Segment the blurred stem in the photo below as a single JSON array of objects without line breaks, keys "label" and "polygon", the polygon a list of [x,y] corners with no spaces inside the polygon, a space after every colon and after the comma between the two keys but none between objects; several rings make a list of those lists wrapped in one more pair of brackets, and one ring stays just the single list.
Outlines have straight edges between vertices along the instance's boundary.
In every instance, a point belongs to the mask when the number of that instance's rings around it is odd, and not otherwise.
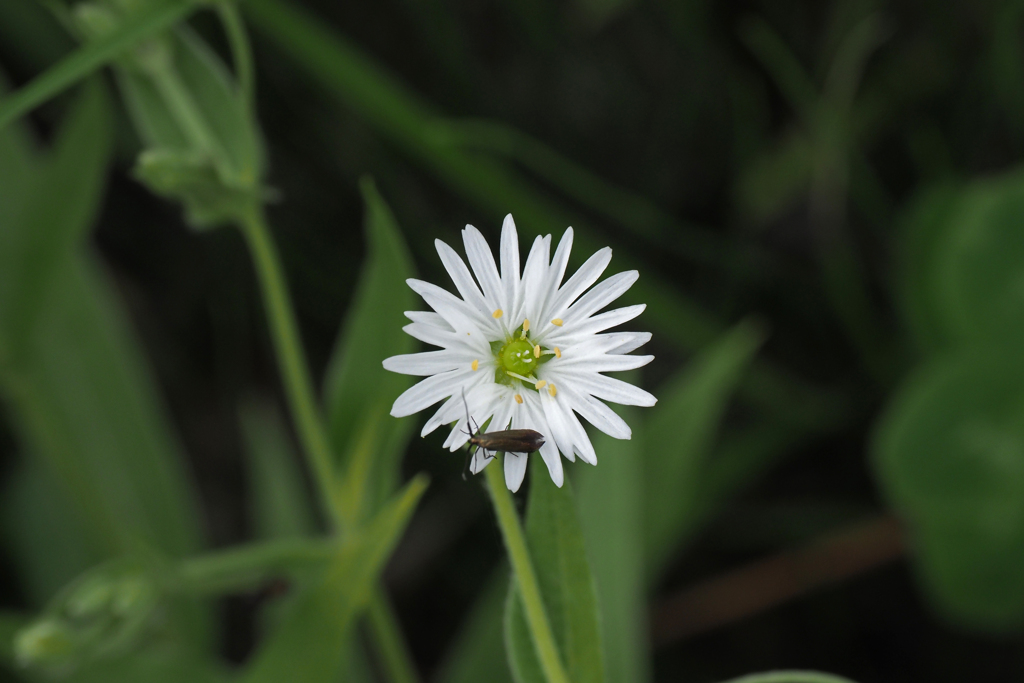
[{"label": "blurred stem", "polygon": [[371,597],[368,609],[369,625],[375,636],[375,644],[379,660],[389,680],[393,683],[416,683],[418,676],[412,665],[412,661],[395,617],[394,612],[382,587],[378,585]]},{"label": "blurred stem", "polygon": [[253,110],[255,91],[255,82],[253,58],[249,37],[236,4],[233,0],[221,0],[217,5],[217,11],[226,33],[231,50],[235,74],[243,100],[249,112]]},{"label": "blurred stem", "polygon": [[217,160],[226,158],[218,142],[188,90],[181,81],[173,66],[168,64],[149,70],[152,81],[174,118],[190,141],[195,146]]},{"label": "blurred stem", "polygon": [[261,209],[255,207],[242,218],[240,226],[251,251],[261,290],[288,402],[303,449],[313,473],[324,514],[334,527],[340,526],[340,513],[333,496],[333,484],[334,478],[330,446],[317,405],[307,364],[301,346],[295,314],[292,308],[285,278],[273,240]]},{"label": "blurred stem", "polygon": [[214,552],[181,561],[176,568],[172,579],[176,588],[184,592],[203,594],[225,593],[252,588],[261,582],[269,580],[275,575],[322,564],[337,556],[339,543],[333,539],[298,539],[278,540],[255,544],[234,547],[227,550]]},{"label": "blurred stem", "polygon": [[[260,286],[289,406],[305,454],[313,473],[324,514],[336,531],[341,529],[346,521],[343,508],[335,494],[337,488],[330,445],[316,399],[306,360],[301,346],[297,323],[281,264],[261,207],[255,206],[241,217],[239,225],[249,245]],[[417,680],[405,647],[394,643],[403,643],[392,614],[388,620],[373,619],[371,614],[371,632],[381,651],[396,659],[403,659],[401,665],[390,661],[388,666],[407,674],[406,678],[394,678],[395,683]],[[374,589],[372,600],[386,610],[391,608],[382,598],[379,587]]]},{"label": "blurred stem", "polygon": [[532,563],[522,527],[510,493],[506,486],[501,468],[494,464],[485,469],[487,482],[523,604],[538,658],[548,683],[570,683],[563,666],[540,592],[538,581]]},{"label": "blurred stem", "polygon": [[199,3],[195,0],[153,4],[120,26],[116,31],[100,40],[83,45],[12,95],[0,101],[0,130],[12,121],[29,112],[116,58],[143,40],[161,32],[182,21],[198,7]]}]

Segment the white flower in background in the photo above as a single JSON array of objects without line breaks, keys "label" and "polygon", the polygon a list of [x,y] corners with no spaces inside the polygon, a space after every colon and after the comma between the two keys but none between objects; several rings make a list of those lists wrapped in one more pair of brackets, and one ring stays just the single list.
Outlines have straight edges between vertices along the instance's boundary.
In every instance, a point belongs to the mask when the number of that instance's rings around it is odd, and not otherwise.
[{"label": "white flower in background", "polygon": [[[547,437],[540,453],[556,486],[563,485],[563,473],[559,452],[573,462],[576,456],[593,465],[597,457],[577,414],[613,438],[630,439],[631,429],[602,400],[628,405],[653,406],[657,399],[646,391],[600,373],[630,370],[646,365],[654,356],[626,356],[651,339],[651,333],[604,331],[638,317],[645,304],[598,312],[619,297],[638,279],[637,270],[615,274],[591,289],[611,261],[611,248],[600,249],[563,284],[573,237],[572,228],[567,229],[551,259],[551,235],[536,238],[521,274],[518,238],[511,214],[504,219],[500,247],[500,274],[488,244],[477,228],[468,225],[462,234],[473,276],[460,256],[448,244],[436,239],[435,246],[461,298],[433,284],[414,279],[406,281],[434,311],[405,313],[413,322],[402,329],[413,337],[442,349],[387,358],[382,365],[390,371],[427,377],[403,393],[394,403],[391,415],[405,417],[447,399],[421,430],[424,437],[443,424],[457,423],[444,444],[453,451],[468,442],[466,412],[489,432],[511,429],[532,429]],[[520,487],[527,467],[527,455],[507,454],[504,460],[506,485],[514,492]],[[470,466],[478,474],[490,461],[479,448]]]}]

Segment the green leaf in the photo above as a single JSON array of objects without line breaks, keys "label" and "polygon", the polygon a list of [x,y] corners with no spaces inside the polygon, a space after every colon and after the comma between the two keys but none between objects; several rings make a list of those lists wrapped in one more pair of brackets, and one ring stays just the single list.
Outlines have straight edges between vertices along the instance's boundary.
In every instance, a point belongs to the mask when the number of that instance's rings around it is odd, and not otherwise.
[{"label": "green leaf", "polygon": [[1024,363],[1015,349],[1007,353],[985,347],[935,359],[908,379],[879,420],[873,444],[873,460],[877,475],[890,502],[909,522],[918,552],[916,558],[924,584],[939,610],[957,622],[984,629],[1006,629],[1024,625],[1024,578],[1019,571],[1024,559]]},{"label": "green leaf", "polygon": [[342,663],[345,646],[355,619],[367,603],[378,576],[404,529],[427,485],[426,479],[421,476],[411,481],[408,486],[377,514],[366,529],[348,541],[327,569],[322,580],[300,596],[280,626],[262,646],[243,677],[244,683],[275,683],[286,680],[302,681],[306,683],[335,683]]},{"label": "green leaf", "polygon": [[[98,81],[88,84],[61,128],[54,146],[45,159],[40,173],[34,177],[32,186],[23,190],[27,195],[21,208],[0,231],[0,333],[13,355],[18,355],[39,312],[45,292],[52,284],[56,270],[93,224],[104,189],[111,142],[110,116],[106,96]],[[54,192],[60,192],[60,201],[54,201]]]},{"label": "green leaf", "polygon": [[15,634],[29,622],[29,617],[19,613],[8,610],[0,610],[0,666],[10,668],[14,665],[12,645]]},{"label": "green leaf", "polygon": [[262,539],[288,538],[308,536],[315,532],[317,525],[314,511],[310,505],[311,496],[304,482],[300,464],[279,411],[268,403],[251,401],[243,404],[240,410],[240,420],[245,444],[251,507],[251,519],[256,537]]},{"label": "green leaf", "polygon": [[633,427],[631,440],[617,440],[600,433],[594,440],[595,451],[600,454],[600,466],[577,468],[577,506],[590,564],[598,589],[604,650],[608,680],[642,682],[651,678],[649,656],[646,579],[643,550],[643,459],[645,439],[639,410],[623,408],[617,412]]},{"label": "green leaf", "polygon": [[[574,683],[598,683],[605,680],[597,594],[589,566],[584,540],[569,480],[565,481],[562,488],[556,487],[541,459],[534,457],[531,466],[530,499],[526,522],[526,538],[548,617],[569,678]],[[519,683],[545,682],[514,577],[510,582],[509,596],[506,605],[506,648],[514,679]]]},{"label": "green leaf", "polygon": [[851,679],[815,671],[797,671],[775,671],[748,675],[729,680],[723,683],[855,683]]},{"label": "green leaf", "polygon": [[200,3],[194,0],[155,0],[146,4],[142,10],[111,33],[78,49],[12,95],[0,100],[0,129],[53,97],[99,68],[116,59],[126,50],[144,40],[165,30],[186,18]]},{"label": "green leaf", "polygon": [[657,573],[675,549],[675,542],[693,504],[705,459],[711,450],[730,399],[761,344],[762,334],[753,324],[741,323],[719,341],[694,358],[678,376],[669,380],[659,392],[659,404],[651,410],[647,422],[644,469],[645,557],[649,572]]},{"label": "green leaf", "polygon": [[437,683],[477,683],[484,680],[490,683],[512,683],[508,660],[505,654],[502,627],[502,615],[508,593],[509,578],[507,569],[503,568],[493,573],[465,619],[455,640],[433,680]]},{"label": "green leaf", "polygon": [[411,418],[395,420],[389,416],[391,405],[398,395],[412,384],[413,378],[383,370],[382,361],[391,356],[415,351],[417,342],[400,328],[408,322],[402,312],[416,308],[416,298],[405,281],[416,274],[404,239],[391,212],[370,179],[363,179],[361,187],[367,209],[365,226],[368,256],[327,373],[326,388],[330,437],[341,464],[347,471],[342,502],[347,506],[349,515],[357,518],[374,510],[394,490],[402,457],[415,421]]},{"label": "green leaf", "polygon": [[1017,339],[1024,337],[1024,232],[1018,228],[1024,217],[1024,172],[1018,171],[1000,178],[979,182],[965,192],[940,244],[936,248],[932,282],[941,311],[952,334],[963,341]]},{"label": "green leaf", "polygon": [[900,286],[898,292],[903,315],[919,350],[925,352],[937,351],[948,345],[950,336],[935,295],[935,286],[943,276],[936,271],[936,252],[947,229],[958,212],[962,193],[961,188],[950,182],[944,182],[923,190],[910,202],[898,221]]}]

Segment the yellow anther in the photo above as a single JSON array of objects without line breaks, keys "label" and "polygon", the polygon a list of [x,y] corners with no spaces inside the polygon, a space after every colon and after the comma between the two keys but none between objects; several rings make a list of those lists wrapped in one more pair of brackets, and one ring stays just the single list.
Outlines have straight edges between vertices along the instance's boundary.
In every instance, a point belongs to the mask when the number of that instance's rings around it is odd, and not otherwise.
[{"label": "yellow anther", "polygon": [[535,386],[538,390],[543,388],[543,387],[547,385],[547,384],[546,380],[539,380],[535,385]]},{"label": "yellow anther", "polygon": [[514,397],[516,402],[519,404],[523,404],[523,399],[521,395],[517,394]]},{"label": "yellow anther", "polygon": [[556,358],[561,358],[561,351],[558,347],[554,347],[554,352],[556,356]]},{"label": "yellow anther", "polygon": [[472,361],[471,366],[471,367],[473,371],[477,371],[479,366],[479,360],[476,359]]},{"label": "yellow anther", "polygon": [[541,354],[541,348],[539,344],[534,347],[533,353],[535,358],[540,358]]},{"label": "yellow anther", "polygon": [[522,324],[523,332],[527,332],[530,328],[530,323],[528,319],[524,319],[523,326]]},{"label": "yellow anther", "polygon": [[557,392],[556,388],[554,384],[549,384],[548,389],[549,394],[551,397],[555,397],[557,393]]},{"label": "yellow anther", "polygon": [[498,319],[502,317],[503,313],[504,312],[500,309],[496,309],[492,314],[492,318]]},{"label": "yellow anther", "polygon": [[551,320],[551,323],[557,326],[561,327],[563,324],[563,320],[559,318],[558,318]]}]

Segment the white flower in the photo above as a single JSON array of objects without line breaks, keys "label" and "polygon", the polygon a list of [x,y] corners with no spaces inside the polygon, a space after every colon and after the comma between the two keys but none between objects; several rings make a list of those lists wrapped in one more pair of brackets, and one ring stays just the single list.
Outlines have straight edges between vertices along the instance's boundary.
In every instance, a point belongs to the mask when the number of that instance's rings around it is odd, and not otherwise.
[{"label": "white flower", "polygon": [[[644,304],[598,313],[628,290],[638,277],[636,270],[617,274],[592,287],[611,261],[611,248],[600,249],[563,284],[573,237],[572,228],[567,229],[551,259],[551,235],[536,238],[521,274],[516,227],[510,214],[504,220],[500,248],[500,274],[487,242],[476,228],[467,225],[462,235],[474,279],[462,258],[446,243],[435,240],[437,251],[461,298],[433,284],[414,279],[406,281],[435,312],[406,312],[412,323],[403,328],[408,334],[441,350],[390,357],[383,366],[393,372],[427,377],[403,393],[394,403],[391,415],[405,417],[447,399],[421,430],[424,437],[442,424],[457,423],[444,444],[453,451],[468,442],[466,410],[477,425],[487,424],[487,433],[509,429],[532,429],[547,437],[540,453],[556,486],[563,485],[563,473],[559,451],[572,462],[577,457],[596,465],[596,454],[577,414],[613,438],[630,439],[631,429],[602,400],[628,405],[653,406],[657,401],[650,393],[601,372],[633,370],[649,363],[654,356],[626,356],[651,339],[650,333],[604,331],[637,317],[645,308]],[[509,490],[518,491],[526,472],[527,455],[506,454],[505,480]],[[490,461],[479,448],[470,467],[476,474]]]}]

